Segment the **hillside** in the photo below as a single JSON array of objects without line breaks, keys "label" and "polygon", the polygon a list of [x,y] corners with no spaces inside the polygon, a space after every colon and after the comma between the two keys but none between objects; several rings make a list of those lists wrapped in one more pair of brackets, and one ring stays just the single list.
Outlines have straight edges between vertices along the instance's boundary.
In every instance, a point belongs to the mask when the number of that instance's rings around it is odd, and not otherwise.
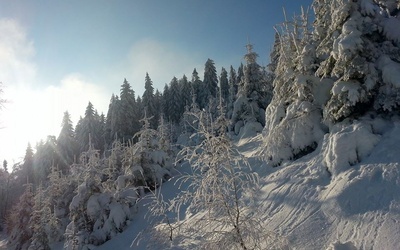
[{"label": "hillside", "polygon": [[[253,165],[260,174],[262,187],[260,197],[266,229],[277,233],[287,239],[290,249],[400,249],[400,243],[398,239],[400,235],[400,175],[399,171],[400,157],[398,153],[400,149],[400,122],[397,118],[393,121],[385,123],[378,143],[364,159],[359,163],[349,167],[336,175],[329,174],[324,164],[324,150],[321,146],[313,153],[296,161],[284,163],[281,167],[274,168],[263,165],[253,156],[260,146],[260,136],[254,138],[238,140],[236,144],[244,154],[250,157]],[[146,249],[147,239],[142,240],[138,246],[132,242],[137,233],[145,229],[148,222],[145,217],[146,210],[142,205],[146,202],[142,201],[139,207],[139,212],[134,218],[130,227],[115,238],[96,249],[133,249]],[[177,186],[171,181],[163,185],[162,190],[165,199],[170,199],[176,195]],[[187,249],[176,244],[174,249]],[[341,147],[345,147],[350,142],[346,141]],[[159,249],[167,249],[165,245]]]}]

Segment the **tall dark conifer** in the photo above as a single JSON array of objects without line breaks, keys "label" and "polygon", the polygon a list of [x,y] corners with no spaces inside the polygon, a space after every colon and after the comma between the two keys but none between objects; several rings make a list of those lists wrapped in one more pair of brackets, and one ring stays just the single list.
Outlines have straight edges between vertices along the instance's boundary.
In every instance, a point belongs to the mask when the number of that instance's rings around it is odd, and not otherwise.
[{"label": "tall dark conifer", "polygon": [[205,91],[202,96],[203,107],[207,106],[208,102],[210,98],[215,98],[217,93],[218,81],[218,79],[214,62],[212,59],[208,59],[205,64],[204,76],[203,83],[204,91]]},{"label": "tall dark conifer", "polygon": [[228,101],[229,97],[229,89],[228,74],[225,68],[223,66],[221,70],[219,85],[220,85],[220,87],[221,95],[225,103]]},{"label": "tall dark conifer", "polygon": [[170,121],[174,122],[175,123],[179,123],[181,116],[181,104],[180,106],[181,99],[181,95],[177,78],[175,77],[171,80],[170,84],[169,103],[168,102],[169,108]]},{"label": "tall dark conifer", "polygon": [[[154,90],[153,83],[148,73],[146,73],[145,82],[145,90],[142,97],[142,101],[144,109],[146,112],[147,117],[154,117],[156,112],[155,105]],[[153,119],[150,120],[151,128],[155,129],[156,128],[157,120]]]},{"label": "tall dark conifer", "polygon": [[70,118],[70,114],[67,110],[64,114],[61,126],[62,126],[60,133],[57,139],[57,152],[60,158],[59,165],[60,170],[65,174],[68,170],[69,166],[74,163],[74,159],[78,157],[77,154],[77,143],[73,126],[72,122]]}]

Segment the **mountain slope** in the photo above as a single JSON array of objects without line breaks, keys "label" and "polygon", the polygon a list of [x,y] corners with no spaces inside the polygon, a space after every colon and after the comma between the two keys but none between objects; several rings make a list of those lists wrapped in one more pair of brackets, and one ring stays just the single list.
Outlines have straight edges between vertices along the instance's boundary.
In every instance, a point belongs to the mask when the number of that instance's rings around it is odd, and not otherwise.
[{"label": "mountain slope", "polygon": [[[267,230],[275,232],[286,238],[291,249],[400,249],[400,191],[400,146],[398,142],[400,138],[400,121],[394,119],[390,122],[382,123],[382,129],[379,141],[369,154],[361,162],[345,168],[333,174],[328,171],[325,160],[326,154],[322,142],[315,152],[293,162],[286,162],[282,166],[274,168],[267,166],[252,155],[259,149],[260,137],[249,139],[242,139],[237,142],[240,150],[248,156],[255,170],[260,173],[262,189],[259,197],[263,216]],[[130,247],[137,233],[145,229],[148,222],[144,217],[146,209],[139,203],[139,212],[135,217],[128,229],[97,249],[145,249],[148,242],[146,238],[138,246],[134,244]],[[163,185],[162,192],[167,200],[171,198],[179,191],[171,180]],[[184,249],[188,242],[181,242],[173,249]],[[159,246],[166,250],[167,246]],[[346,145],[336,145],[341,148]]]}]

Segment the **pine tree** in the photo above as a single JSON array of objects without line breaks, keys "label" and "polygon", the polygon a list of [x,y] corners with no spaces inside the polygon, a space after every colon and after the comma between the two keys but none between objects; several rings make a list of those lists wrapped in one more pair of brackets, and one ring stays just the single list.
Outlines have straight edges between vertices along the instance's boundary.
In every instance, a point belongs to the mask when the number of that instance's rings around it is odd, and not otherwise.
[{"label": "pine tree", "polygon": [[9,247],[16,249],[27,249],[31,242],[31,239],[33,234],[32,229],[28,226],[31,216],[33,209],[34,204],[34,200],[33,185],[29,183],[25,185],[25,191],[19,199],[19,202],[13,206],[14,207],[10,210],[11,214],[9,215],[7,220],[9,236]]},{"label": "pine tree", "polygon": [[218,79],[215,66],[214,61],[210,59],[208,59],[205,64],[204,74],[203,83],[204,91],[200,92],[202,93],[201,95],[202,107],[206,107],[208,105],[208,101],[212,98],[216,98],[217,94],[218,83]]},{"label": "pine tree", "polygon": [[[168,160],[168,153],[161,148],[159,135],[157,130],[151,129],[150,124],[150,119],[154,119],[152,117],[148,118],[145,113],[145,117],[141,121],[143,124],[142,129],[134,136],[138,138],[138,143],[127,148],[123,161],[125,173],[126,176],[134,186],[143,187],[143,186],[154,187],[157,183],[161,183],[170,177],[170,172],[169,172],[171,165]],[[164,139],[163,143],[167,143]]]},{"label": "pine tree", "polygon": [[[143,102],[140,96],[138,96],[136,100],[136,105],[134,110],[135,112],[135,116],[139,119],[135,122],[140,125],[140,119],[145,116],[145,112],[146,114]],[[138,131],[140,130],[140,126],[138,126]]]},{"label": "pine tree", "polygon": [[162,107],[163,97],[161,93],[157,88],[155,93],[154,100],[154,104],[155,108],[154,119],[156,120],[155,124],[155,128],[157,128],[159,125],[160,118],[163,112]]},{"label": "pine tree", "polygon": [[33,150],[30,144],[29,142],[25,153],[23,166],[24,174],[22,177],[22,183],[26,182],[30,183],[34,183],[34,168],[33,170],[34,165],[34,161],[33,157],[34,155]]},{"label": "pine tree", "polygon": [[170,100],[170,86],[169,88],[168,84],[165,84],[163,92],[163,96],[162,101],[163,112],[168,122],[170,119]]},{"label": "pine tree", "polygon": [[220,85],[220,90],[222,97],[223,101],[226,103],[228,102],[229,96],[229,87],[228,74],[225,68],[223,67],[222,66],[220,77],[219,83]]},{"label": "pine tree", "polygon": [[128,81],[124,78],[124,82],[121,86],[120,99],[120,104],[119,106],[120,110],[119,117],[117,126],[120,127],[120,131],[122,134],[118,136],[125,141],[130,140],[136,132],[140,130],[140,125],[138,121],[139,119],[138,113],[142,111],[137,106],[136,100],[135,93],[132,89]]},{"label": "pine tree", "polygon": [[315,5],[315,11],[324,11],[317,14],[314,38],[317,44],[316,53],[319,67],[316,72],[317,76],[333,79],[333,84],[330,96],[324,110],[324,120],[328,123],[337,123],[348,117],[357,117],[371,110],[393,111],[399,109],[400,105],[399,97],[400,92],[396,86],[393,73],[397,71],[400,67],[399,61],[400,55],[398,42],[400,38],[392,28],[400,25],[398,10],[400,9],[393,1],[367,1],[340,1],[326,2],[318,1]]},{"label": "pine tree", "polygon": [[202,82],[199,77],[196,69],[195,67],[192,73],[192,78],[191,83],[192,89],[192,93],[196,98],[195,100],[198,105],[200,105],[201,101],[201,93]]},{"label": "pine tree", "polygon": [[[153,84],[148,74],[149,73],[146,73],[145,82],[145,90],[142,97],[142,101],[143,103],[144,109],[149,116],[155,116],[156,111],[155,104],[155,100]],[[157,121],[152,121],[151,124],[152,128],[156,128],[156,125]]]},{"label": "pine tree", "polygon": [[263,151],[266,160],[275,165],[279,165],[283,160],[292,159],[296,159],[314,151],[325,132],[320,120],[322,116],[321,108],[323,104],[319,101],[324,99],[324,91],[318,90],[321,96],[317,98],[313,97],[316,90],[312,89],[324,85],[329,88],[331,82],[325,79],[322,81],[315,76],[316,65],[315,58],[315,49],[316,45],[310,31],[310,24],[308,16],[308,12],[302,9],[302,13],[294,17],[292,21],[287,21],[275,29],[279,31],[275,37],[274,49],[271,60],[272,61],[274,94],[271,102],[266,109],[266,124],[263,131],[265,142],[265,147]]},{"label": "pine tree", "polygon": [[228,117],[232,118],[233,108],[234,103],[236,100],[236,96],[238,91],[238,87],[237,80],[236,72],[232,65],[231,64],[230,69],[228,82],[229,86],[229,94],[227,108],[227,113]]},{"label": "pine tree", "polygon": [[[74,192],[78,184],[73,172],[71,171],[69,175],[67,176],[62,175],[62,172],[55,166],[53,166],[48,178],[49,178],[49,182],[47,187],[45,191],[46,194],[44,203],[47,207],[48,219],[46,230],[46,234],[48,235],[49,242],[58,242],[64,240],[64,233],[67,226],[69,222],[69,206],[75,193]],[[72,166],[72,170],[74,170],[73,166],[77,165],[79,163],[74,163]],[[82,172],[78,173],[81,174]]]},{"label": "pine tree", "polygon": [[180,114],[182,115],[185,109],[185,107],[189,106],[191,102],[191,88],[192,90],[191,84],[192,83],[188,82],[186,75],[182,75],[184,76],[178,82],[180,87],[181,99],[180,103],[181,107],[180,110]]},{"label": "pine tree", "polygon": [[7,160],[4,160],[3,163],[3,168],[6,173],[8,172],[8,164]]},{"label": "pine tree", "polygon": [[105,127],[105,138],[108,149],[113,142],[117,137],[118,139],[122,137],[122,133],[120,124],[122,123],[122,114],[121,116],[122,109],[120,108],[121,104],[121,103],[118,96],[113,94],[112,95],[107,113]]},{"label": "pine tree", "polygon": [[29,222],[29,226],[32,232],[32,236],[30,245],[28,249],[31,250],[41,249],[42,250],[50,250],[48,238],[46,232],[46,225],[48,224],[50,215],[50,210],[49,206],[45,204],[44,190],[43,190],[41,184],[37,189],[34,198],[34,202],[31,217]]},{"label": "pine tree", "polygon": [[103,137],[103,133],[102,129],[103,125],[99,115],[95,110],[93,105],[90,101],[85,111],[85,117],[80,119],[76,127],[76,135],[78,143],[79,151],[84,152],[88,150],[89,146],[89,137],[91,142],[95,148],[100,149],[104,147]]},{"label": "pine tree", "polygon": [[36,148],[36,152],[33,157],[33,162],[35,182],[37,184],[46,182],[48,174],[51,172],[51,167],[54,165],[58,165],[62,156],[58,154],[56,150],[57,144],[55,136],[48,136],[45,142],[41,141],[37,144]]},{"label": "pine tree", "polygon": [[265,123],[265,115],[264,111],[266,107],[266,102],[267,92],[266,83],[264,80],[261,68],[256,61],[257,53],[253,52],[253,46],[250,44],[246,44],[247,52],[244,57],[246,61],[246,65],[244,67],[244,74],[239,85],[237,99],[234,104],[232,116],[232,122],[234,126],[235,133],[238,133],[240,128],[248,122],[258,122],[262,127]]},{"label": "pine tree", "polygon": [[62,127],[56,143],[57,145],[57,152],[60,157],[59,167],[64,174],[68,173],[68,168],[75,160],[78,155],[77,148],[77,143],[73,126],[72,122],[70,118],[70,114],[67,110],[64,114],[61,126]]},{"label": "pine tree", "polygon": [[236,82],[239,84],[241,81],[242,83],[242,79],[244,75],[244,67],[242,62],[238,68],[237,73],[237,78]]},{"label": "pine tree", "polygon": [[171,121],[176,124],[178,124],[180,120],[181,116],[183,112],[181,102],[182,99],[178,81],[176,77],[174,77],[171,81],[168,96],[169,97],[168,104],[169,108],[168,112],[170,120]]}]

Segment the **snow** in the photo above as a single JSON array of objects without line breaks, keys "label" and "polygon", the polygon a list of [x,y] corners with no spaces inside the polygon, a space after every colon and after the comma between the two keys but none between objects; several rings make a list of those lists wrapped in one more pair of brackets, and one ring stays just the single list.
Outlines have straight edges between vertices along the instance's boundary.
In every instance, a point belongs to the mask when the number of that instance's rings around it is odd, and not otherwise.
[{"label": "snow", "polygon": [[367,15],[374,16],[376,12],[380,11],[379,10],[373,2],[372,0],[361,0],[361,4],[360,2],[361,8],[361,13]]},{"label": "snow", "polygon": [[400,28],[399,30],[400,25],[400,21],[399,19],[394,17],[390,17],[385,20],[383,26],[384,33],[387,38],[396,42],[400,42]]},{"label": "snow", "polygon": [[388,55],[383,55],[379,58],[378,62],[378,66],[382,71],[382,78],[385,83],[393,86],[397,88],[400,88],[400,64],[391,60]]},{"label": "snow", "polygon": [[346,61],[351,60],[357,50],[361,49],[363,41],[362,42],[361,35],[362,33],[358,29],[357,24],[359,23],[360,13],[356,13],[343,24],[343,33],[334,41],[332,54],[336,60],[342,60]]},{"label": "snow", "polygon": [[322,150],[324,157],[324,164],[333,176],[337,176],[341,172],[347,169],[351,166],[361,161],[370,154],[375,145],[379,142],[380,136],[372,133],[372,129],[371,125],[359,122],[355,122],[354,124],[348,124],[345,122],[334,125],[330,133],[325,135],[322,146]]},{"label": "snow", "polygon": [[360,86],[359,82],[355,81],[350,81],[346,82],[344,81],[340,81],[335,83],[333,89],[332,87],[332,92],[334,95],[338,95],[343,92],[347,92],[347,98],[353,106],[355,104],[359,101],[361,95],[360,91],[362,91]]},{"label": "snow", "polygon": [[[254,156],[262,141],[260,136],[242,138],[238,137],[236,142],[240,149],[249,159],[252,165],[260,174],[262,189],[259,196],[263,217],[269,231],[276,232],[287,240],[291,249],[319,249],[342,250],[365,249],[400,249],[400,192],[400,143],[400,118],[394,118],[390,121],[379,118],[364,117],[358,121],[344,121],[332,128],[331,133],[325,136],[317,149],[312,153],[293,162],[288,162],[277,168],[271,168]],[[137,203],[138,211],[133,217],[130,224],[124,232],[115,235],[110,241],[94,249],[146,249],[151,245],[153,249],[188,249],[194,246],[196,239],[176,239],[174,248],[169,248],[165,245],[153,246],[157,242],[163,242],[162,234],[155,236],[149,235],[153,224],[149,222],[146,196]],[[109,220],[121,227],[125,219],[121,217],[124,213],[120,204],[111,203]],[[180,192],[173,178],[163,185],[161,191],[164,199],[169,200]],[[132,240],[141,232],[145,235],[138,244]],[[182,172],[188,172],[188,166],[177,169]],[[359,158],[353,158],[356,150]],[[332,171],[332,176],[327,170]]]}]

